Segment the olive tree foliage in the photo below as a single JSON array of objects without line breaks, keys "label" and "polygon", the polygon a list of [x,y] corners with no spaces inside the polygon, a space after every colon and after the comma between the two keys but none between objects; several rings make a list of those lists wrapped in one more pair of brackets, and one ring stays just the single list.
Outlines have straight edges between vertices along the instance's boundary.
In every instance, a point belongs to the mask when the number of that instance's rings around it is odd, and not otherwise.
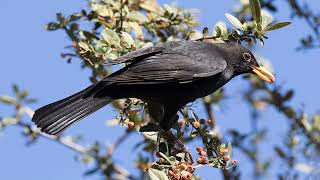
[{"label": "olive tree foliage", "polygon": [[[224,135],[219,133],[214,110],[211,106],[221,104],[228,94],[228,89],[223,88],[215,93],[203,98],[202,101],[207,117],[199,117],[188,104],[181,112],[181,118],[171,132],[164,132],[148,123],[147,110],[144,102],[138,99],[126,99],[114,101],[111,106],[119,113],[109,124],[128,127],[125,134],[119,136],[113,144],[105,145],[101,142],[94,142],[89,146],[85,146],[75,137],[71,137],[64,134],[57,136],[50,136],[42,133],[29,121],[34,112],[28,105],[36,100],[29,97],[27,90],[21,90],[17,85],[13,85],[14,97],[4,95],[0,97],[0,102],[15,108],[15,113],[11,115],[2,114],[0,118],[0,129],[5,132],[7,126],[15,126],[20,127],[28,144],[35,144],[36,140],[44,139],[55,141],[77,153],[77,160],[86,164],[94,164],[93,168],[83,173],[87,175],[98,173],[107,179],[150,179],[154,180],[163,179],[201,179],[201,174],[194,174],[198,169],[204,166],[209,166],[220,169],[223,179],[241,179],[242,172],[238,169],[237,160],[232,158],[232,149],[238,149],[241,154],[249,158],[253,168],[252,173],[257,177],[267,177],[272,160],[261,161],[258,150],[268,132],[267,128],[253,128],[252,132],[244,134],[235,129],[231,129]],[[237,42],[252,48],[257,43],[262,46],[267,42],[269,32],[287,26],[290,22],[273,22],[272,13],[276,13],[277,9],[273,0],[241,0],[234,12],[225,13],[226,22],[217,22],[213,29],[203,28],[202,32],[194,31],[197,24],[194,15],[187,10],[168,5],[160,5],[154,0],[92,0],[87,8],[70,15],[56,14],[56,20],[47,24],[46,28],[50,31],[63,30],[70,39],[70,47],[60,55],[69,63],[80,60],[82,68],[91,69],[90,81],[95,82],[108,75],[113,71],[112,61],[124,54],[140,48],[151,46],[157,43],[185,39],[203,41],[211,43],[230,41]],[[294,95],[294,91],[278,85],[273,86],[267,85],[259,79],[253,76],[244,76],[244,83],[248,83],[248,88],[241,92],[244,100],[251,108],[252,116],[252,124],[258,123],[259,114],[264,112],[268,106],[273,107],[287,118],[288,131],[282,145],[274,147],[274,152],[270,152],[270,156],[276,153],[281,159],[287,170],[277,172],[280,179],[304,177],[300,171],[313,172],[313,167],[308,164],[300,164],[298,159],[310,160],[319,155],[320,145],[320,114],[309,115],[297,109],[290,104],[290,100]],[[113,152],[131,133],[139,133],[145,140],[137,142],[137,146],[143,147],[141,151],[136,153],[136,171],[130,172],[114,161]],[[311,31],[307,38],[302,37],[300,49],[317,48],[319,41],[319,24],[314,21],[319,18],[310,10],[303,8],[294,0],[286,0],[292,9],[293,16],[304,18],[309,24]],[[157,133],[168,142],[175,145],[171,152],[158,151]],[[188,143],[194,141],[203,142],[201,147],[187,147]],[[138,131],[143,127],[148,130],[142,132]],[[226,142],[225,137],[229,138],[232,142]],[[22,118],[27,113],[29,119]],[[192,157],[189,153],[198,155]]]}]

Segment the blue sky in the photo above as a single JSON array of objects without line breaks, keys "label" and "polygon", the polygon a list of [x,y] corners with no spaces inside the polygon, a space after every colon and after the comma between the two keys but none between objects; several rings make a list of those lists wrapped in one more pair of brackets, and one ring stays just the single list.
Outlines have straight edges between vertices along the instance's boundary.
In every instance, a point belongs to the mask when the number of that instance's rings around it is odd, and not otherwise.
[{"label": "blue sky", "polygon": [[[0,49],[0,60],[1,64],[0,75],[0,94],[11,94],[11,84],[16,83],[22,88],[28,89],[31,96],[39,99],[38,103],[31,106],[35,109],[41,106],[76,92],[89,85],[88,75],[90,71],[80,69],[79,62],[75,61],[71,64],[67,65],[65,61],[60,58],[60,53],[69,42],[66,36],[62,31],[48,32],[43,28],[46,23],[55,19],[55,13],[60,12],[67,14],[77,11],[86,6],[86,1],[73,1],[69,0],[59,1],[50,0],[34,1],[19,1],[2,0],[0,8],[0,20],[1,24],[0,33],[1,38]],[[270,38],[263,48],[258,47],[256,53],[272,61],[276,74],[278,84],[296,90],[295,99],[291,102],[294,106],[311,113],[319,111],[320,103],[317,99],[320,88],[320,84],[316,82],[319,63],[319,50],[296,52],[295,49],[298,45],[299,38],[309,31],[304,22],[299,20],[294,20],[292,26],[270,33]],[[25,139],[21,137],[21,131],[11,126],[0,137],[0,178],[13,180],[23,178],[36,180],[49,179],[99,179],[99,176],[89,177],[83,177],[82,173],[88,168],[84,165],[77,162],[73,158],[76,154],[53,142],[41,140],[34,146],[25,147]],[[217,121],[223,133],[230,128],[235,128],[242,132],[248,132],[250,125],[247,105],[242,102],[239,92],[243,90],[242,85],[243,81],[239,77],[232,80],[227,86],[227,90],[230,97],[224,104],[223,111],[217,111]],[[104,125],[105,121],[114,117],[115,113],[109,106],[89,117],[66,131],[71,135],[83,134],[85,141],[90,142],[97,139],[107,144],[112,143],[117,136],[124,132],[124,128],[108,128]],[[230,12],[237,1],[225,1],[221,3],[209,0],[181,0],[176,2],[179,6],[199,9],[200,28],[205,26],[212,27],[219,20],[226,21],[223,13]],[[262,158],[276,157],[270,153],[273,145],[282,141],[286,131],[286,120],[270,108],[263,116],[258,126],[266,126],[273,129],[267,136],[268,142],[262,146],[265,152]],[[130,148],[141,138],[134,134],[116,151],[115,160],[130,169],[134,167],[134,159],[128,155],[134,151]],[[286,4],[278,1],[280,12],[274,17],[278,20],[289,20],[290,13]],[[216,169],[205,168],[200,171],[208,179],[216,175],[220,175]],[[234,158],[239,160],[241,169],[252,168],[246,163],[247,159],[242,157],[235,151]],[[0,105],[0,115],[9,115],[12,111]],[[320,2],[308,0],[313,4],[315,9],[320,8]],[[201,112],[201,103],[195,104]],[[251,175],[245,172],[243,177]],[[161,3],[170,2],[162,0]],[[271,167],[275,169],[280,167]]]}]

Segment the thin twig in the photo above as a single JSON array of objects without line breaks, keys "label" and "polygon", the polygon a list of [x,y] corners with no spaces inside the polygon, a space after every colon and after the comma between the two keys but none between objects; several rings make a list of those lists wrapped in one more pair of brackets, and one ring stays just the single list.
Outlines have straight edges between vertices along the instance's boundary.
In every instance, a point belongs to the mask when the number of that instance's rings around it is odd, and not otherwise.
[{"label": "thin twig", "polygon": [[[211,104],[206,102],[203,100],[204,105],[206,113],[208,118],[212,120],[212,127],[215,127],[216,126],[214,114],[211,107]],[[228,170],[225,170],[221,169],[222,175],[223,173],[224,180],[230,180],[232,175],[230,173]],[[222,141],[219,136],[215,136],[217,137],[215,138],[217,142],[217,143],[222,144]]]},{"label": "thin twig", "polygon": [[130,130],[126,130],[128,131],[124,131],[126,132],[118,138],[113,144],[109,146],[108,151],[108,155],[111,156],[115,150],[119,147],[119,145],[125,141],[132,131]]},{"label": "thin twig", "polygon": [[[40,137],[57,142],[57,143],[66,147],[78,153],[83,154],[89,153],[89,149],[82,146],[82,145],[75,143],[72,139],[68,137],[64,137],[60,135],[58,136],[49,135],[42,132],[35,126],[31,126],[31,130],[36,133],[40,135]],[[114,171],[118,174],[119,177],[123,177],[123,179],[127,179],[136,180],[136,178],[130,174],[127,170],[118,165],[114,164],[113,167]],[[17,119],[16,120],[13,124],[14,125],[21,127],[30,127],[30,125],[21,121]],[[31,108],[27,107],[23,107],[23,108],[25,112],[31,119],[34,114],[34,112]],[[114,147],[118,147],[121,142],[129,135],[128,131],[126,134],[122,136],[117,140],[115,144],[116,146]]]},{"label": "thin twig", "polygon": [[211,124],[213,128],[214,127],[216,126],[215,117],[211,107],[211,104],[203,100],[203,104],[205,108],[205,112],[207,113],[208,120],[209,118],[212,122]]}]

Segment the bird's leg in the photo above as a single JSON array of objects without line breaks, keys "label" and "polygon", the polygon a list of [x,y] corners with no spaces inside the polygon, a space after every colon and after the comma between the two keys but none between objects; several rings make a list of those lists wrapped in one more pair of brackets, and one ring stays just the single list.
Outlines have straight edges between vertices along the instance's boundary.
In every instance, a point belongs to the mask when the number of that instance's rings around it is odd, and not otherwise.
[{"label": "bird's leg", "polygon": [[[182,150],[182,152],[184,152],[187,158],[188,162],[188,163],[193,164],[193,160],[189,150],[188,149],[181,140],[176,137],[170,130],[171,129],[167,127],[172,127],[174,123],[176,123],[178,119],[178,118],[177,114],[173,114],[175,115],[171,117],[171,120],[167,121],[161,121],[160,124],[159,136],[158,137],[165,139],[167,143],[167,147],[166,145],[168,151],[167,151],[169,155],[172,155],[174,150]],[[160,146],[164,147],[160,141],[159,145],[159,149],[162,147]],[[179,146],[179,149],[174,148],[175,144]],[[166,123],[161,123],[161,122],[165,122]]]},{"label": "bird's leg", "polygon": [[[175,150],[180,150],[186,154],[187,160],[189,164],[193,164],[193,159],[189,150],[180,139],[179,139],[170,131],[165,130],[161,129],[159,132],[158,140],[158,144],[159,152],[165,153],[164,152],[160,150],[166,150],[166,153],[164,154],[172,155],[176,155],[172,153]],[[179,147],[179,149],[178,149],[173,146],[178,145]],[[162,138],[166,141],[162,142],[161,143],[161,139]],[[162,143],[164,144],[161,144]]]},{"label": "bird's leg", "polygon": [[[185,153],[188,160],[192,165],[193,161],[189,151],[185,145],[173,134],[170,130],[177,121],[179,117],[178,118],[177,112],[181,107],[181,106],[170,102],[166,103],[147,102],[148,113],[154,121],[159,123],[160,127],[154,124],[152,124],[158,127],[154,127],[151,129],[157,130],[159,133],[157,139],[157,143],[158,151],[163,153],[169,156],[174,155],[174,151],[181,151],[181,150]],[[175,148],[175,144],[179,146],[179,148]]]},{"label": "bird's leg", "polygon": [[173,147],[172,144],[167,141],[164,137],[165,136],[160,135],[161,133],[159,132],[157,139],[157,144],[158,152],[160,152],[168,156],[168,157],[172,155],[171,151]]}]

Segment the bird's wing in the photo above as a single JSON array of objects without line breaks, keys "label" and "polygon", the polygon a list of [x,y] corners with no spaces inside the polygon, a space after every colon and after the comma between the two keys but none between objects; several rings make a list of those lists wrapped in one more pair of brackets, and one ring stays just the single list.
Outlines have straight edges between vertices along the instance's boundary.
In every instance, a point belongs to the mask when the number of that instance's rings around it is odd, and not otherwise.
[{"label": "bird's wing", "polygon": [[139,59],[124,68],[113,74],[103,80],[109,83],[122,84],[152,84],[176,82],[181,83],[186,83],[191,82],[197,79],[212,76],[221,72],[226,68],[227,64],[213,44],[185,41],[183,43],[171,49],[165,49],[163,52],[151,55],[143,59]]},{"label": "bird's wing", "polygon": [[143,48],[137,50],[126,54],[108,63],[109,64],[113,64],[130,63],[150,57],[163,52],[169,49],[171,49],[180,45],[185,42],[183,41],[172,41],[170,42],[164,43],[160,43],[154,46]]}]

